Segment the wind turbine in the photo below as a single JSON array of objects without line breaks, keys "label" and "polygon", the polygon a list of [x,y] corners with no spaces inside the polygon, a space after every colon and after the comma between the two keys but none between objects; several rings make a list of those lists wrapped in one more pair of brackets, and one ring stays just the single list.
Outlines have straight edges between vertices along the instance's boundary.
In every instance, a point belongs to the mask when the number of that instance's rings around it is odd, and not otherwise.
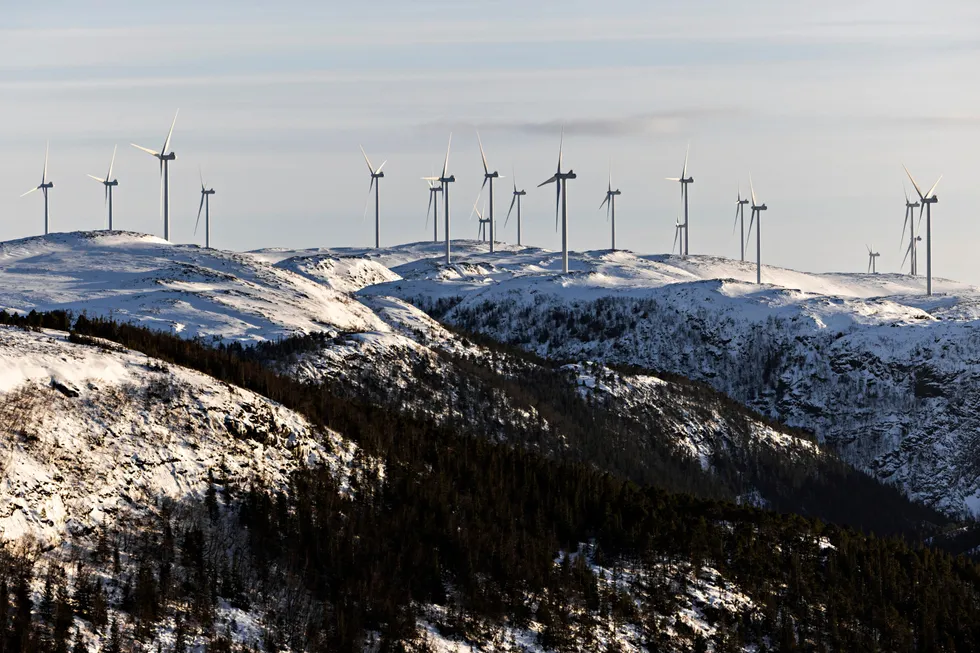
[{"label": "wind turbine", "polygon": [[921,204],[920,209],[920,220],[923,209],[925,210],[926,218],[926,262],[927,284],[927,295],[931,296],[932,292],[931,265],[931,206],[939,201],[934,192],[942,178],[942,174],[933,186],[927,193],[923,194],[906,166],[903,165],[920,199]]},{"label": "wind turbine", "polygon": [[430,211],[432,212],[433,218],[433,242],[438,242],[438,195],[442,190],[441,186],[433,183],[432,178],[427,180],[429,191],[429,202],[427,207],[426,220],[426,228],[428,225]]},{"label": "wind turbine", "polygon": [[179,111],[179,108],[176,113],[169,132],[161,151],[159,152],[131,143],[132,146],[150,154],[158,159],[160,163],[160,169],[163,186],[162,192],[164,227],[164,239],[170,241],[169,192],[169,162],[177,160],[176,153],[169,151],[172,134]]},{"label": "wind turbine", "polygon": [[46,143],[45,159],[41,184],[21,195],[23,197],[38,190],[41,191],[44,197],[44,233],[46,236],[49,232],[48,191],[55,186],[52,182],[48,181],[47,176],[49,147]]},{"label": "wind turbine", "polygon": [[380,178],[384,178],[383,168],[387,161],[386,160],[376,169],[374,169],[362,146],[361,150],[369,170],[371,177],[371,181],[369,187],[369,196],[373,188],[375,196],[375,248],[380,248],[380,224],[379,201],[379,196]]},{"label": "wind turbine", "polygon": [[876,260],[880,255],[880,253],[874,252],[872,247],[866,245],[869,255],[868,272],[873,274],[877,274],[876,267]]},{"label": "wind turbine", "polygon": [[208,189],[203,178],[203,172],[201,172],[201,201],[194,230],[195,236],[199,224],[202,210],[204,210],[205,218],[205,248],[210,249],[210,235],[211,231],[210,226],[209,201],[210,196],[216,194],[213,188]]},{"label": "wind turbine", "polygon": [[687,176],[687,170],[689,151],[689,144],[688,146],[682,174],[679,178],[667,178],[668,181],[673,181],[681,183],[681,195],[684,205],[684,213],[685,217],[684,224],[685,228],[684,232],[683,255],[689,255],[689,233],[688,194],[688,185],[694,183],[694,178]]},{"label": "wind turbine", "polygon": [[494,253],[495,230],[494,209],[494,198],[493,185],[494,179],[501,178],[497,170],[490,173],[486,156],[479,133],[477,133],[484,170],[484,181],[480,191],[486,186],[489,180],[489,229],[490,253]]},{"label": "wind turbine", "polygon": [[[679,217],[675,217],[675,235],[674,242],[672,246],[671,252],[673,255],[674,248],[678,246],[678,242],[680,235],[683,231],[684,225],[679,222]],[[678,251],[679,255],[683,253],[683,239],[680,239],[680,243],[681,247]]]},{"label": "wind turbine", "polygon": [[455,182],[455,175],[448,175],[448,164],[451,145],[452,134],[450,134],[444,166],[442,173],[440,177],[427,177],[422,179],[429,181],[439,181],[442,185],[445,213],[445,262],[447,265],[451,264],[450,199],[449,184]]},{"label": "wind turbine", "polygon": [[115,146],[106,177],[104,179],[96,177],[92,175],[88,176],[104,185],[106,202],[108,209],[108,230],[113,231],[112,188],[118,185],[118,181],[112,178],[112,171],[117,148]]},{"label": "wind turbine", "polygon": [[903,223],[903,230],[902,239],[904,240],[905,229],[908,227],[910,235],[909,245],[906,251],[906,255],[903,259],[902,266],[905,264],[905,260],[911,257],[910,264],[910,274],[914,277],[917,273],[916,243],[922,238],[917,238],[914,232],[915,228],[914,219],[914,208],[920,208],[920,202],[911,202],[906,189],[905,193],[906,201],[905,219]]},{"label": "wind turbine", "polygon": [[481,241],[485,241],[487,236],[487,225],[491,222],[489,218],[484,216],[486,210],[486,206],[485,204],[483,213],[478,207],[479,195],[473,207],[473,211],[478,219],[478,237]]},{"label": "wind turbine", "polygon": [[741,255],[741,261],[745,262],[745,239],[744,216],[744,206],[749,203],[749,198],[742,198],[740,194],[740,185],[738,189],[736,214],[735,219],[735,226],[741,225],[741,235],[740,239]]},{"label": "wind turbine", "polygon": [[521,198],[526,195],[526,190],[518,190],[516,183],[516,171],[514,174],[514,184],[512,201],[505,220],[505,228],[508,223],[510,216],[516,202],[517,212],[517,242],[518,246],[521,246],[522,232],[521,209]]},{"label": "wind turbine", "polygon": [[607,190],[604,201],[600,205],[600,211],[605,205],[607,209],[607,220],[609,220],[611,214],[611,250],[616,251],[615,236],[615,200],[616,196],[621,195],[621,191],[618,189],[614,191],[611,186],[611,166],[610,164],[609,178]]},{"label": "wind turbine", "polygon": [[768,206],[758,203],[750,175],[751,213],[750,219],[749,234],[751,234],[753,223],[756,225],[757,265],[757,284],[761,284],[761,212],[766,211]]},{"label": "wind turbine", "polygon": [[556,231],[558,226],[559,207],[561,216],[562,232],[562,272],[567,274],[569,270],[568,255],[567,190],[567,180],[576,179],[577,175],[571,170],[562,173],[563,132],[562,128],[557,169],[555,175],[540,184],[539,188],[552,183],[556,183]]}]

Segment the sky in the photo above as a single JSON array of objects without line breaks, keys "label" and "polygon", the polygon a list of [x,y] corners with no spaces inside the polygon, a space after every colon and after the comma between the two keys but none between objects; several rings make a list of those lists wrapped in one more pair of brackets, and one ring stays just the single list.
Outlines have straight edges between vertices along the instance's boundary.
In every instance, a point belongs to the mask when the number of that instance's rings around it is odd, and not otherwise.
[{"label": "sky", "polygon": [[679,176],[690,145],[690,253],[739,257],[739,238],[733,235],[736,194],[752,185],[769,208],[763,219],[763,262],[810,271],[862,271],[868,266],[867,244],[879,251],[878,270],[897,271],[902,262],[903,185],[914,194],[901,165],[907,164],[924,191],[942,175],[933,222],[933,274],[980,284],[980,265],[974,254],[980,231],[975,208],[980,202],[980,5],[972,2],[705,0],[666,3],[637,0],[516,2],[511,0],[343,3],[226,1],[149,3],[56,1],[4,5],[0,39],[0,240],[37,235],[44,227],[41,195],[18,196],[40,182],[46,142],[50,141],[51,227],[55,232],[104,227],[104,189],[85,175],[103,176],[116,145],[114,226],[162,235],[158,163],[129,143],[160,149],[178,107],[172,146],[179,159],[171,167],[172,241],[203,243],[201,228],[194,234],[201,176],[217,191],[212,202],[212,245],[223,248],[366,246],[374,242],[373,220],[364,218],[370,177],[359,150],[361,144],[376,166],[387,159],[381,189],[382,245],[430,239],[425,177],[441,168],[451,132],[453,237],[476,237],[478,222],[470,217],[482,183],[478,130],[491,167],[505,177],[496,185],[498,240],[516,241],[515,218],[503,226],[514,182],[528,191],[524,205],[524,243],[558,250],[553,191],[536,187],[555,171],[561,125],[565,127],[564,161],[579,177],[568,185],[570,247],[577,251],[609,248],[610,228],[601,204],[611,171],[617,199],[617,246],[641,253],[667,253],[681,209],[679,185],[663,178]]}]

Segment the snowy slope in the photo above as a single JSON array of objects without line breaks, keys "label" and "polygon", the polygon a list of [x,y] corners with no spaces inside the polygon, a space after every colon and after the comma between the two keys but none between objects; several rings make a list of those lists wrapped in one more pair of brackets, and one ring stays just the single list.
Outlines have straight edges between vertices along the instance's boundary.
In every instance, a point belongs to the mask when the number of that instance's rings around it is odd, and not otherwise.
[{"label": "snowy slope", "polygon": [[270,488],[285,488],[290,473],[301,466],[328,465],[343,477],[349,474],[355,446],[334,432],[316,432],[302,417],[251,392],[229,386],[198,373],[163,363],[114,346],[104,348],[68,343],[62,333],[35,333],[0,327],[0,456],[4,473],[0,486],[0,539],[13,540],[28,536],[48,545],[151,508],[162,497],[178,500],[202,496],[210,472],[231,475],[245,487],[251,481]]},{"label": "snowy slope", "polygon": [[975,326],[980,315],[980,289],[952,281],[934,278],[935,296],[924,296],[924,279],[895,274],[812,274],[764,266],[762,286],[754,284],[754,265],[715,257],[640,256],[626,251],[573,253],[569,276],[558,273],[558,255],[541,250],[512,248],[492,256],[477,242],[456,248],[455,263],[446,269],[431,244],[415,244],[370,254],[374,260],[390,262],[401,279],[362,289],[360,296],[397,296],[435,313],[448,322],[565,362],[591,360],[666,370],[706,381],[729,395],[769,415],[816,432],[822,438],[840,448],[846,458],[884,480],[900,484],[915,498],[949,511],[980,514],[980,468],[972,453],[980,439],[979,403],[975,390],[980,379],[980,341]]},{"label": "snowy slope", "polygon": [[386,328],[363,305],[344,294],[302,275],[258,261],[255,257],[168,243],[156,237],[126,232],[78,232],[25,239],[0,244],[0,307],[22,311],[66,309],[96,315],[111,315],[119,321],[135,321],[191,337],[199,336],[243,341],[271,339],[295,333],[327,330],[366,331]]}]

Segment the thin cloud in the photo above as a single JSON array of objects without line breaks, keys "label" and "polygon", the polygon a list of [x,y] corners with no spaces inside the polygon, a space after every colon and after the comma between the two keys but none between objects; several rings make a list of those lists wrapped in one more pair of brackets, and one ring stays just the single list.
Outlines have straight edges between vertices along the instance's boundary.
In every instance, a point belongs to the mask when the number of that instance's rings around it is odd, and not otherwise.
[{"label": "thin cloud", "polygon": [[[490,122],[473,126],[485,131],[493,131],[537,135],[553,135],[563,128],[566,134],[579,136],[608,137],[676,134],[690,129],[692,123],[704,120],[734,117],[744,114],[740,109],[695,109],[649,113],[620,117],[596,118],[577,118],[565,120],[497,122]],[[445,125],[439,125],[440,129],[445,129]]]}]

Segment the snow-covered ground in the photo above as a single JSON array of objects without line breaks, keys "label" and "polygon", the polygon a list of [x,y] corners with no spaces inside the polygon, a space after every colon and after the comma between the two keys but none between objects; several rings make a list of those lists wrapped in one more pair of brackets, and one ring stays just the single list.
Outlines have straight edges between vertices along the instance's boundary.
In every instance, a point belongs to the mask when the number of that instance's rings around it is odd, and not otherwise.
[{"label": "snow-covered ground", "polygon": [[219,477],[232,476],[244,486],[253,481],[274,490],[287,487],[290,474],[299,467],[327,465],[342,479],[348,478],[356,447],[337,433],[316,431],[299,415],[249,391],[229,386],[196,372],[163,363],[115,346],[99,347],[69,343],[64,333],[36,333],[0,327],[0,450],[4,478],[0,482],[0,540],[17,540],[26,536],[47,546],[150,509],[164,498],[176,501],[203,497],[210,471]]}]

